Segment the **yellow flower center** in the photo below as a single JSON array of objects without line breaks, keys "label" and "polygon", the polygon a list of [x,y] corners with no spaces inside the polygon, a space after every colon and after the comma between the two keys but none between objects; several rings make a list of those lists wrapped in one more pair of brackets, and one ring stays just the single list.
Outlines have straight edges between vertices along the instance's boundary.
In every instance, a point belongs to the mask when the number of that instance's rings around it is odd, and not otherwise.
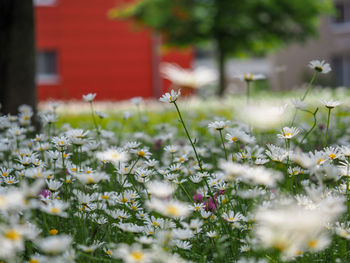
[{"label": "yellow flower center", "polygon": [[8,173],[5,172],[1,175],[4,177],[8,176]]},{"label": "yellow flower center", "polygon": [[138,155],[142,157],[145,157],[145,152],[141,150],[139,152],[138,150]]},{"label": "yellow flower center", "polygon": [[173,216],[178,216],[179,214],[179,209],[176,207],[172,205],[169,205],[167,208],[168,215],[169,214]]},{"label": "yellow flower center", "polygon": [[51,212],[54,214],[56,214],[60,212],[60,209],[56,207],[52,207],[54,208],[51,208]]},{"label": "yellow flower center", "polygon": [[49,230],[49,232],[50,235],[54,235],[58,234],[58,230],[56,229],[53,229]]},{"label": "yellow flower center", "polygon": [[287,247],[287,246],[286,242],[280,241],[276,241],[273,245],[274,248],[280,251],[284,251]]},{"label": "yellow flower center", "polygon": [[107,250],[106,249],[106,253],[109,255],[113,254],[110,252],[112,251]]},{"label": "yellow flower center", "polygon": [[30,258],[29,263],[39,263],[39,260],[35,259],[31,259]]},{"label": "yellow flower center", "polygon": [[14,181],[10,180],[6,182],[9,184],[12,184],[13,182]]},{"label": "yellow flower center", "polygon": [[102,195],[101,198],[105,200],[109,199],[109,196],[105,195]]},{"label": "yellow flower center", "polygon": [[236,142],[238,140],[237,137],[235,137],[235,136],[230,139],[234,142]]},{"label": "yellow flower center", "polygon": [[142,261],[144,259],[144,255],[143,253],[138,251],[135,251],[131,253],[131,257],[136,261]]},{"label": "yellow flower center", "polygon": [[317,240],[313,239],[315,240],[310,240],[308,243],[308,247],[311,248],[315,248],[318,244],[319,243],[318,240]]},{"label": "yellow flower center", "polygon": [[244,79],[247,81],[252,81],[253,79],[253,75],[251,74],[244,74]]},{"label": "yellow flower center", "polygon": [[129,200],[127,198],[123,198],[122,197],[121,202],[125,203]]},{"label": "yellow flower center", "polygon": [[91,176],[88,180],[88,183],[91,183],[89,184],[94,183],[93,177],[92,179]]},{"label": "yellow flower center", "polygon": [[321,164],[324,160],[321,158],[317,161],[317,164]]},{"label": "yellow flower center", "polygon": [[332,160],[336,158],[337,156],[334,154],[330,154],[329,156]]},{"label": "yellow flower center", "polygon": [[235,220],[235,217],[231,217],[230,216],[229,221],[231,221]]},{"label": "yellow flower center", "polygon": [[293,135],[291,133],[285,133],[285,137],[289,138]]},{"label": "yellow flower center", "polygon": [[120,156],[116,153],[114,153],[113,155],[112,153],[112,158],[115,159],[116,159]]},{"label": "yellow flower center", "polygon": [[154,227],[155,226],[156,226],[160,225],[156,222],[153,222]]},{"label": "yellow flower center", "polygon": [[14,229],[10,229],[10,230],[6,232],[4,236],[8,239],[15,240],[19,240],[21,238],[21,234]]}]

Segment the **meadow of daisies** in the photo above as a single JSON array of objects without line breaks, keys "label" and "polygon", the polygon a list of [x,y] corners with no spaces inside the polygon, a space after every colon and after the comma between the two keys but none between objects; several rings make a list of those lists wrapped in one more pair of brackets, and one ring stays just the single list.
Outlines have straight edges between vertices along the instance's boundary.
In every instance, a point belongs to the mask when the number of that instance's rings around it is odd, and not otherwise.
[{"label": "meadow of daisies", "polygon": [[[235,103],[228,115],[215,114],[214,110],[183,110],[189,102],[178,89],[163,95],[158,102],[163,108],[156,113],[160,116],[172,112],[171,117],[150,126],[141,109],[142,101],[139,97],[132,101],[136,108],[134,118],[127,112],[117,129],[107,130],[100,125],[106,120],[113,124],[113,116],[94,110],[95,94],[83,95],[83,102],[90,106],[91,114],[85,126],[75,128],[59,120],[63,118],[58,111],[59,104],[53,103],[49,108],[34,115],[32,109],[26,105],[20,106],[18,116],[0,115],[0,258],[1,262],[128,262],[343,262],[350,262],[349,248],[350,230],[350,174],[349,113],[345,95],[342,99],[317,97],[319,93],[314,91],[313,82],[319,74],[326,74],[332,69],[323,61],[311,61],[309,67],[315,74],[298,98],[268,102],[251,98],[250,85],[262,76],[247,74],[241,76],[247,87],[247,95]],[[39,120],[42,128],[38,133],[34,127],[35,120]],[[310,94],[317,100],[310,101]],[[204,102],[202,108],[209,107]]]}]

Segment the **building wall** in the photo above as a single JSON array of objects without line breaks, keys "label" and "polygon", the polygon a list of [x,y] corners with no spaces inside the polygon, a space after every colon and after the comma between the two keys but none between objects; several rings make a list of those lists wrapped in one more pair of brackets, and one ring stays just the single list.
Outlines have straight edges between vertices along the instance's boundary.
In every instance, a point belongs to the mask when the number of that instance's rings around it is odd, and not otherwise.
[{"label": "building wall", "polygon": [[[132,28],[129,23],[107,19],[107,11],[116,5],[116,0],[50,0],[53,4],[46,6],[37,6],[36,11],[37,51],[49,51],[57,53],[57,78],[38,78],[38,92],[40,101],[52,98],[57,99],[81,99],[82,94],[93,92],[98,93],[97,99],[104,100],[119,100],[126,99],[136,96],[149,97],[156,96],[162,92],[162,83],[159,78],[157,65],[162,59],[155,45],[159,44],[148,31],[137,28]],[[192,59],[192,53],[175,57],[182,66],[189,67]]]},{"label": "building wall", "polygon": [[[278,72],[272,69],[271,78],[271,82],[273,89],[277,90],[290,89],[297,87],[310,80],[313,73],[307,66],[310,61],[315,59],[320,60],[324,60],[332,65],[332,73],[328,75],[320,75],[318,78],[318,84],[326,86],[331,85],[350,86],[350,22],[340,23],[335,23],[333,17],[323,17],[320,25],[317,39],[310,39],[303,44],[296,44],[290,45],[272,56],[271,59],[274,69],[281,66],[287,66],[286,71]],[[335,1],[339,3],[342,1]]]}]

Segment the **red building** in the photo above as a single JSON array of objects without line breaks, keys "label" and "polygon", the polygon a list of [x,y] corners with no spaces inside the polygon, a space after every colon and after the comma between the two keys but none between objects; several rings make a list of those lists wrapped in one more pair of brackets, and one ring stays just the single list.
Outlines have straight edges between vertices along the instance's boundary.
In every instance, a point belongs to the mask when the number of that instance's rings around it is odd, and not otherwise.
[{"label": "red building", "polygon": [[149,31],[137,29],[133,30],[131,24],[109,19],[107,15],[108,11],[115,6],[116,0],[34,0],[36,6],[37,72],[38,94],[39,100],[56,99],[62,100],[73,99],[81,99],[82,94],[91,92],[98,93],[97,100],[122,100],[137,96],[148,97],[159,97],[168,83],[160,79],[159,70],[159,62],[168,61],[177,63],[184,67],[190,67],[192,56],[192,51],[182,51],[160,54],[159,41]]}]

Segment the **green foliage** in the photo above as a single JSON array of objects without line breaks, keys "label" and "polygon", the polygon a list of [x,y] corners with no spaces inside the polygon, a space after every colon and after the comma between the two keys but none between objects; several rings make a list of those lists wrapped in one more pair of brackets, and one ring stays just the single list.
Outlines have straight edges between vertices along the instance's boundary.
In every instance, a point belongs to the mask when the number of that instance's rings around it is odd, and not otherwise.
[{"label": "green foliage", "polygon": [[219,49],[227,54],[235,55],[245,53],[258,55],[292,41],[303,41],[308,35],[315,35],[320,15],[332,12],[332,1],[328,0],[251,0],[247,1],[229,0],[176,0],[172,1],[164,0],[144,0],[122,7],[117,7],[110,12],[111,18],[124,19],[132,19],[161,33],[170,45],[181,46],[196,44],[215,39]]}]

